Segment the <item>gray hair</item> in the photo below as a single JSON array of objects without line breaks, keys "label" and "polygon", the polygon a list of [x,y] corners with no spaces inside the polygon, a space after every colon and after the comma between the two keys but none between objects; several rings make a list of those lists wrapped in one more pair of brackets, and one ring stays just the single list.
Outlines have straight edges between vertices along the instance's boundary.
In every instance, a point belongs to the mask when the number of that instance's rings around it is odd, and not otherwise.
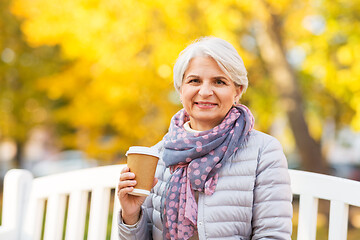
[{"label": "gray hair", "polygon": [[247,72],[242,59],[236,50],[231,44],[224,40],[219,38],[213,37],[203,37],[196,40],[184,49],[180,54],[174,66],[173,72],[173,76],[175,89],[179,92],[183,81],[184,74],[186,70],[191,59],[198,56],[208,56],[214,59],[225,74],[238,86],[242,86],[242,92],[240,96],[247,90],[248,84]]}]

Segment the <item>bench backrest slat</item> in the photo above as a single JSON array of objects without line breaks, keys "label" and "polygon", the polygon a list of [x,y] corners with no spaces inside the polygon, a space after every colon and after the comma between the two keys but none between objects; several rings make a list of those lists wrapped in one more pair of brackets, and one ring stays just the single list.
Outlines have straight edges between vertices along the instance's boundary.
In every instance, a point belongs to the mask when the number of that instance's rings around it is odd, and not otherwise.
[{"label": "bench backrest slat", "polygon": [[299,211],[298,228],[297,239],[315,240],[316,238],[316,229],[318,205],[318,199],[310,195],[300,195],[299,204]]},{"label": "bench backrest slat", "polygon": [[329,240],[332,240],[347,239],[348,221],[349,205],[341,201],[333,200],[330,203],[329,225]]},{"label": "bench backrest slat", "polygon": [[45,225],[46,227],[44,233],[44,240],[61,240],[62,238],[63,226],[65,213],[66,197],[65,195],[57,195],[53,194],[48,198],[46,212],[46,218]]},{"label": "bench backrest slat", "polygon": [[111,232],[111,240],[118,240],[118,224],[117,215],[120,209],[120,204],[118,199],[117,190],[118,190],[117,185],[115,189],[114,199],[114,203],[113,214]]},{"label": "bench backrest slat", "polygon": [[69,202],[67,218],[65,240],[69,240],[82,239],[84,234],[85,226],[86,214],[88,198],[88,192],[84,191],[80,191],[78,190],[70,193],[69,198]]},{"label": "bench backrest slat", "polygon": [[108,218],[109,207],[110,193],[110,188],[97,188],[92,191],[91,200],[90,216],[89,223],[88,240],[97,240],[106,238],[106,234]]}]

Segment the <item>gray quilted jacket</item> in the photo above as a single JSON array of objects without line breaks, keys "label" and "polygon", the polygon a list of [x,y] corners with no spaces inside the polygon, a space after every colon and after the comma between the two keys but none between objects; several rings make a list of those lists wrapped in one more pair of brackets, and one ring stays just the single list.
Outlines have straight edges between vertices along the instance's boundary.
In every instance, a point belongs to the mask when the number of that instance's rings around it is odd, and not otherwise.
[{"label": "gray quilted jacket", "polygon": [[[198,215],[197,224],[199,239],[203,240],[207,239],[216,240],[224,239],[231,240],[279,239],[290,240],[292,231],[292,195],[290,187],[290,181],[287,168],[287,162],[280,144],[275,138],[255,130],[251,130],[247,145],[237,151],[227,161],[220,170],[218,183],[214,194],[210,196],[200,193],[198,200]],[[152,239],[157,240],[162,239],[162,224],[160,214],[160,208],[161,196],[165,188],[166,182],[170,175],[169,169],[165,167],[164,162],[160,159],[156,172],[159,181],[154,188],[152,193],[143,204],[142,216],[135,228],[129,228],[124,225],[119,214],[119,239],[134,240]],[[155,146],[162,152],[162,141]]]}]

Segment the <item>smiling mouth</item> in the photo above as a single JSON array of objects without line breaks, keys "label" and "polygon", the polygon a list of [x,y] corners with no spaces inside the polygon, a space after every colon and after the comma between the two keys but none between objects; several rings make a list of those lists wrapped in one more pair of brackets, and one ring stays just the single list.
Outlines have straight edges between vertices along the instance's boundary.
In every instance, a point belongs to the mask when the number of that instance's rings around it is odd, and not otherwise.
[{"label": "smiling mouth", "polygon": [[218,104],[207,102],[193,102],[200,107],[213,107],[217,105]]}]

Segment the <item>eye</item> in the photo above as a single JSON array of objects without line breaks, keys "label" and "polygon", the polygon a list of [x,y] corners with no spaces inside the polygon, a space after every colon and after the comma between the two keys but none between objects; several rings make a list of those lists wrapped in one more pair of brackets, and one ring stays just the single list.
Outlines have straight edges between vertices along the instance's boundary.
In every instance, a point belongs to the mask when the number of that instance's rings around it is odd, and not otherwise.
[{"label": "eye", "polygon": [[226,85],[226,82],[220,79],[216,79],[215,83],[218,85]]},{"label": "eye", "polygon": [[201,81],[199,79],[195,78],[188,80],[188,83],[198,83]]}]

